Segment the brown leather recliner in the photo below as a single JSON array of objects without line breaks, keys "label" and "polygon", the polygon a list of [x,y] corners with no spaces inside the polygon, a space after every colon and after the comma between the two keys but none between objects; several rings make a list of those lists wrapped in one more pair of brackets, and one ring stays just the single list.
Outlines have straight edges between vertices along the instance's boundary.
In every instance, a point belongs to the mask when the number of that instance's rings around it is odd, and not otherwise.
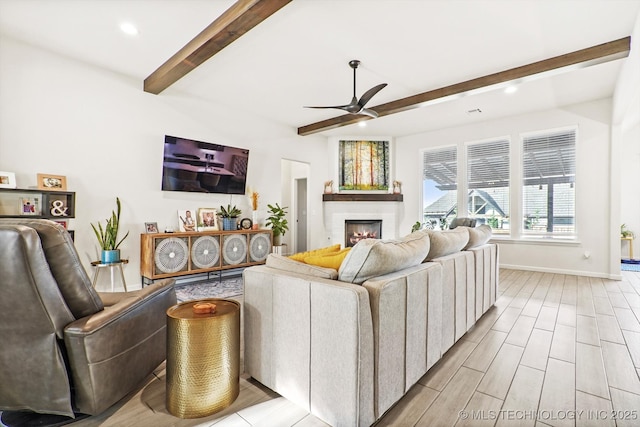
[{"label": "brown leather recliner", "polygon": [[51,221],[34,219],[0,219],[0,410],[29,411],[75,417],[74,413],[94,415],[101,413],[139,386],[166,358],[166,309],[176,303],[173,278],[157,282],[138,291],[115,293],[97,293],[80,261],[70,236],[63,227]]}]

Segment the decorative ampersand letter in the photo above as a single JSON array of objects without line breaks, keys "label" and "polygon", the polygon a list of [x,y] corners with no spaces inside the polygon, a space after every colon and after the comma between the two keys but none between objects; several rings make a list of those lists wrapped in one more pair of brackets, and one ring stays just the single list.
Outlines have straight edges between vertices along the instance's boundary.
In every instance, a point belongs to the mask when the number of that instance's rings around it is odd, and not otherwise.
[{"label": "decorative ampersand letter", "polygon": [[52,207],[50,211],[52,216],[68,216],[68,208],[64,206],[64,205],[63,201],[57,200],[52,202]]}]

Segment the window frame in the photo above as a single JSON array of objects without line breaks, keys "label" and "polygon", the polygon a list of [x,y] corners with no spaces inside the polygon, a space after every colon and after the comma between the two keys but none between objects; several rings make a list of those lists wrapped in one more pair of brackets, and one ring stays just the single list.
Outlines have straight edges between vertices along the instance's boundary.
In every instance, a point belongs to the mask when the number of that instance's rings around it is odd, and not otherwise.
[{"label": "window frame", "polygon": [[469,200],[470,196],[470,169],[471,165],[469,153],[471,147],[491,144],[506,143],[507,153],[507,162],[506,169],[508,185],[508,193],[506,199],[507,206],[506,207],[508,213],[504,217],[508,219],[509,228],[504,229],[500,228],[494,228],[488,221],[484,222],[491,226],[494,234],[506,237],[511,236],[513,223],[512,218],[512,199],[513,189],[512,168],[513,160],[512,139],[510,135],[501,135],[503,136],[492,137],[479,140],[465,142],[463,145],[464,161],[465,165],[464,174],[465,187],[466,197],[464,197],[465,211],[471,217],[476,217],[474,213],[470,212]]},{"label": "window frame", "polygon": [[[520,171],[519,176],[519,196],[518,205],[520,209],[518,221],[519,234],[523,240],[530,239],[539,240],[541,239],[576,240],[578,237],[577,193],[574,188],[577,184],[577,177],[579,130],[578,125],[574,125],[527,132],[523,132],[518,135],[520,136],[519,149],[520,153],[519,164]],[[573,193],[573,205],[571,209],[573,213],[573,231],[552,231],[526,230],[524,224],[526,216],[525,201],[526,203],[525,176],[526,172],[525,167],[525,141],[532,138],[557,135],[573,132],[573,181],[568,181],[572,183]]]}]

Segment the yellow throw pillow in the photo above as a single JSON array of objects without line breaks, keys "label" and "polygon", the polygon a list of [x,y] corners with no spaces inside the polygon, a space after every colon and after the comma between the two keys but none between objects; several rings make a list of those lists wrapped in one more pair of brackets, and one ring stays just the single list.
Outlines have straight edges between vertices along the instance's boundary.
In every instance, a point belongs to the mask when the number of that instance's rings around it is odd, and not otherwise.
[{"label": "yellow throw pillow", "polygon": [[310,256],[305,258],[304,262],[311,265],[339,270],[340,266],[345,258],[349,252],[351,248],[346,248],[337,252],[319,255]]},{"label": "yellow throw pillow", "polygon": [[341,246],[339,243],[334,245],[323,248],[310,251],[302,252],[291,255],[288,257],[297,261],[304,262],[304,259],[311,256],[315,256],[320,255],[337,252],[340,250]]}]

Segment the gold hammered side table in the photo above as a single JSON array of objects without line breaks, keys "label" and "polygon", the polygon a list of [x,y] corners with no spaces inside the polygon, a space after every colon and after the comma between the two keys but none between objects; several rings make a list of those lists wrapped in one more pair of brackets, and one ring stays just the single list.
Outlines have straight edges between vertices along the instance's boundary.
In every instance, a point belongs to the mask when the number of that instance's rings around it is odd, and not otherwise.
[{"label": "gold hammered side table", "polygon": [[[205,299],[183,302],[167,309],[167,351],[166,374],[166,405],[169,413],[181,418],[198,418],[213,414],[231,405],[239,395],[240,337],[240,303],[231,300],[217,299]],[[193,305],[211,302],[216,305],[215,313],[194,314]]]}]

